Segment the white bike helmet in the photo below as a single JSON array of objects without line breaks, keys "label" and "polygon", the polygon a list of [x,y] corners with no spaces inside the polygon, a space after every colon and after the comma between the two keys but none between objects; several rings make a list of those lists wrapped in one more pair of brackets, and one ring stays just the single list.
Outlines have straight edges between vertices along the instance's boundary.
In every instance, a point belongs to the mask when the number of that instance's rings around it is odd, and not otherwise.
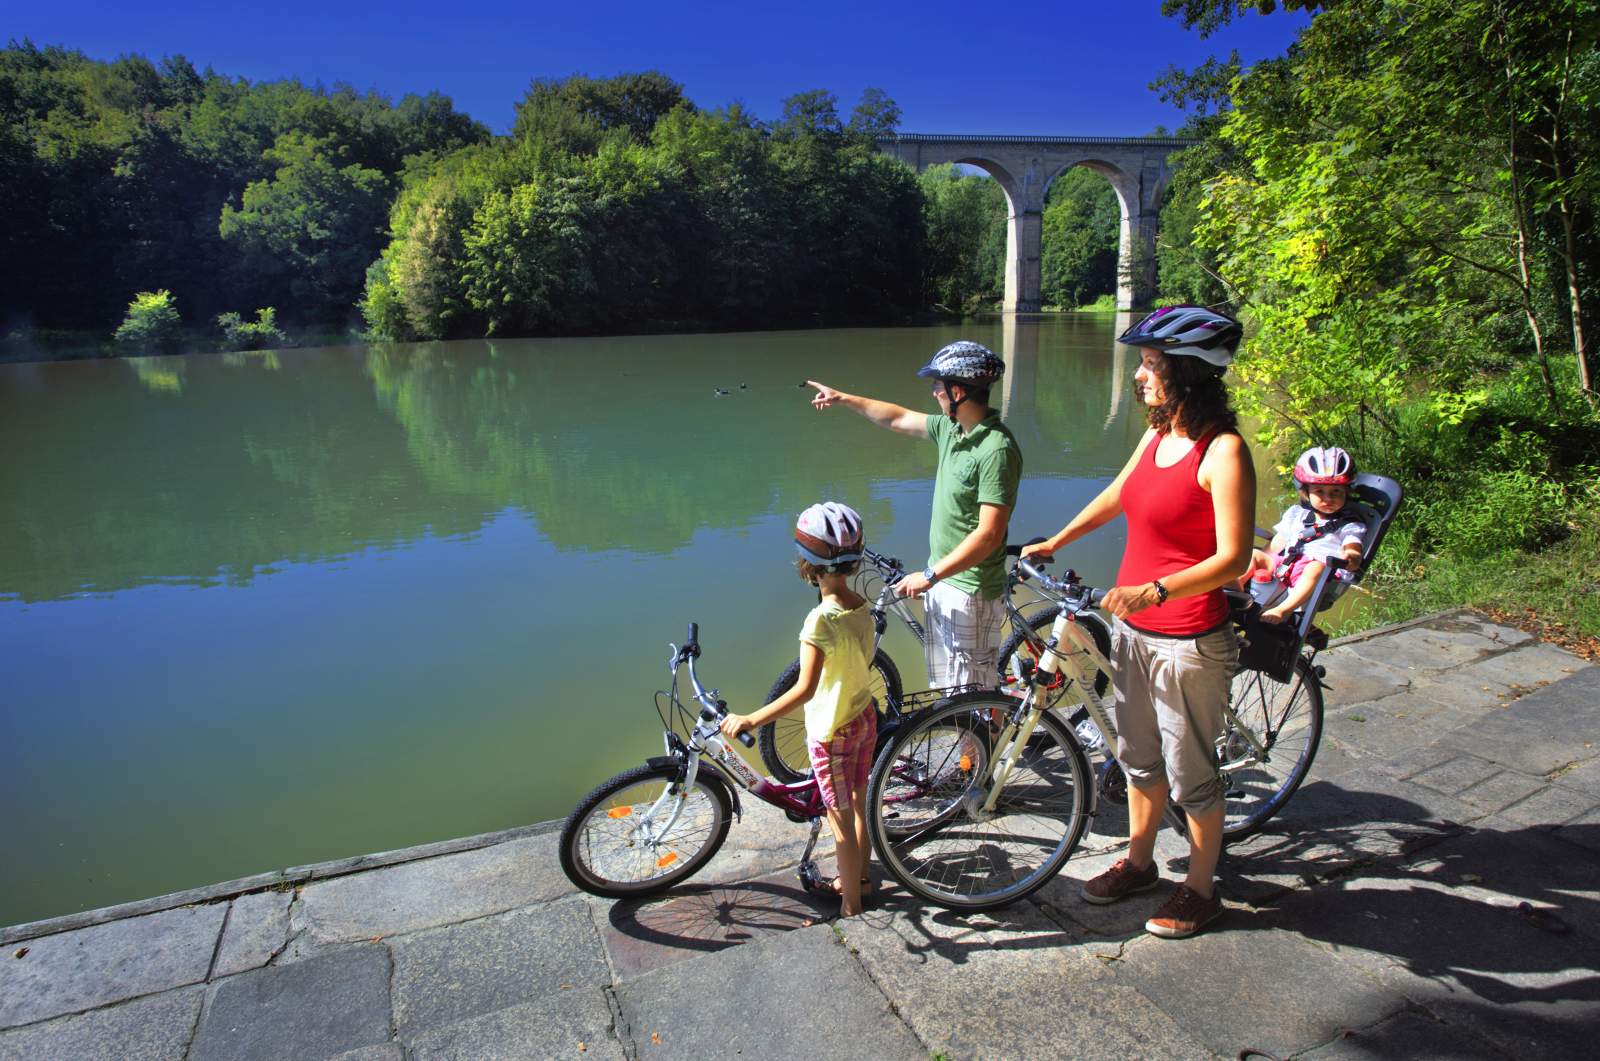
[{"label": "white bike helmet", "polygon": [[847,505],[830,501],[809,506],[798,518],[794,534],[797,552],[804,558],[817,565],[827,567],[851,563],[861,558],[863,546],[863,523],[858,513]]},{"label": "white bike helmet", "polygon": [[1338,447],[1311,447],[1302,453],[1296,462],[1293,474],[1296,484],[1303,489],[1312,485],[1337,485],[1350,486],[1356,474],[1355,462],[1346,451]]},{"label": "white bike helmet", "polygon": [[1230,364],[1242,335],[1242,326],[1238,321],[1200,306],[1176,305],[1157,309],[1118,337],[1117,342],[1126,345],[1155,348],[1168,355],[1194,356],[1222,369]]},{"label": "white bike helmet", "polygon": [[958,340],[939,349],[927,365],[917,371],[918,376],[987,389],[1004,374],[1005,366],[1003,359],[981,344],[968,340]]}]

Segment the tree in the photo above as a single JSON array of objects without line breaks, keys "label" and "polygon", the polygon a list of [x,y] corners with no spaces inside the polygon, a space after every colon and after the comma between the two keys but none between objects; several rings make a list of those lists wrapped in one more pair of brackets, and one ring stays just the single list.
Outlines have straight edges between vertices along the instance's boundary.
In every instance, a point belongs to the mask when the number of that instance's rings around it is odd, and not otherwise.
[{"label": "tree", "polygon": [[1042,291],[1043,301],[1070,309],[1089,304],[1100,295],[1113,294],[1116,289],[1121,208],[1115,191],[1104,177],[1082,167],[1075,167],[1058,176],[1050,187],[1043,218]]},{"label": "tree", "polygon": [[223,239],[236,244],[260,273],[282,284],[302,318],[321,319],[354,302],[367,263],[377,256],[384,232],[391,187],[383,172],[353,164],[341,165],[347,153],[343,147],[296,133],[282,135],[266,156],[279,166],[272,178],[247,185],[239,208],[223,206],[219,230]]},{"label": "tree", "polygon": [[869,141],[874,141],[894,135],[902,116],[901,108],[880,88],[870,87],[864,89],[846,128],[849,133]]}]

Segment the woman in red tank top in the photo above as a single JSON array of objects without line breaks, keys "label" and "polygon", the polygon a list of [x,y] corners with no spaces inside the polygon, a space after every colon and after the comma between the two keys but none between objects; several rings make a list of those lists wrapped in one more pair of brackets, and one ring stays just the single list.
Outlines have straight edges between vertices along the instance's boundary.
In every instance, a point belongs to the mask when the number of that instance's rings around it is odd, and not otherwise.
[{"label": "woman in red tank top", "polygon": [[1255,480],[1250,453],[1239,434],[1222,377],[1242,335],[1238,322],[1200,307],[1178,306],[1159,309],[1117,339],[1142,350],[1134,384],[1147,408],[1149,429],[1115,480],[1056,535],[1024,550],[1024,556],[1044,556],[1121,515],[1128,521],[1127,543],[1115,585],[1102,606],[1114,615],[1113,648],[1117,757],[1130,780],[1128,856],[1083,885],[1082,897],[1093,904],[1109,903],[1159,884],[1153,845],[1169,795],[1187,814],[1191,849],[1186,879],[1146,924],[1147,931],[1170,939],[1193,935],[1222,912],[1214,890],[1214,872],[1222,847],[1224,791],[1213,754],[1238,650],[1222,588],[1248,570],[1253,534]]}]

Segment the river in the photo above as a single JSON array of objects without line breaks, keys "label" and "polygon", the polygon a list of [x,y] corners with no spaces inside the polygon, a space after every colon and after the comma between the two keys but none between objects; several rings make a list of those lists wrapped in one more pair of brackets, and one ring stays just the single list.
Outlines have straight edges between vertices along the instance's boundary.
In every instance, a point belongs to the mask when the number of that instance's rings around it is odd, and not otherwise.
[{"label": "river", "polygon": [[[738,709],[754,707],[795,652],[795,633],[814,596],[793,572],[790,530],[795,513],[817,499],[840,499],[862,511],[871,544],[923,565],[934,451],[840,410],[815,412],[801,383],[809,378],[925,410],[935,406],[916,370],[940,344],[966,336],[1004,353],[1009,371],[997,398],[1026,455],[1013,540],[1054,530],[1115,473],[1143,428],[1130,388],[1137,357],[1112,342],[1126,316],[1048,315],[937,327],[336,347],[275,352],[0,366],[0,658],[0,766],[0,925],[52,916],[278,868],[489,831],[563,815],[595,782],[661,748],[651,694],[665,682],[667,647],[692,619],[702,626],[702,675]],[[1109,579],[1122,544],[1120,524],[1092,536],[1065,557],[1089,579]],[[912,689],[922,687],[919,648],[898,629],[886,643]]]}]

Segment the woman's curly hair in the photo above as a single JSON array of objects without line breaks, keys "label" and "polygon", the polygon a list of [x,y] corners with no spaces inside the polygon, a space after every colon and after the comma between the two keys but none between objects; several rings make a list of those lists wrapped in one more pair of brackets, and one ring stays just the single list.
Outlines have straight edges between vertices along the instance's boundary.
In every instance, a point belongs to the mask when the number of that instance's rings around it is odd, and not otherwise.
[{"label": "woman's curly hair", "polygon": [[1160,434],[1167,434],[1176,426],[1187,438],[1196,439],[1213,432],[1238,432],[1238,418],[1231,406],[1228,390],[1222,379],[1223,370],[1198,357],[1159,354],[1150,364],[1159,379],[1166,397],[1162,404],[1147,410],[1147,423]]}]

